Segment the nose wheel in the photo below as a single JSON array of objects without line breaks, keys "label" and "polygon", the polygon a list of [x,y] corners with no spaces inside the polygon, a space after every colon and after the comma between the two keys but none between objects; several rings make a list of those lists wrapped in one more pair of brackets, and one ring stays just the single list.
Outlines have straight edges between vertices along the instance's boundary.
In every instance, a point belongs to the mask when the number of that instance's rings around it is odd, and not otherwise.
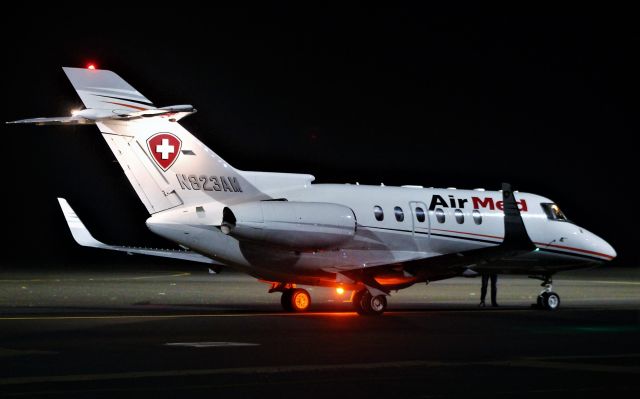
[{"label": "nose wheel", "polygon": [[550,310],[550,311],[558,309],[560,305],[560,296],[556,293],[552,291],[552,280],[551,276],[535,277],[532,276],[532,278],[536,278],[543,281],[541,285],[544,288],[537,298],[537,302],[533,306],[540,309]]},{"label": "nose wheel", "polygon": [[352,302],[355,309],[358,314],[363,315],[379,315],[383,314],[387,307],[387,301],[385,295],[372,295],[367,289],[361,290],[355,293]]},{"label": "nose wheel", "polygon": [[547,310],[556,310],[560,305],[560,298],[558,294],[554,292],[543,292],[538,296],[537,303],[537,307]]}]

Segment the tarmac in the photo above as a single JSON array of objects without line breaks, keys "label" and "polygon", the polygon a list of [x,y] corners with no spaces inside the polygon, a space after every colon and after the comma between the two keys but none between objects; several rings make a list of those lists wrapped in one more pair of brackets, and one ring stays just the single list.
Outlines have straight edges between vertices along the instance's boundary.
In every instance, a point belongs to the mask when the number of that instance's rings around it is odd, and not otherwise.
[{"label": "tarmac", "polygon": [[640,380],[640,270],[604,268],[559,274],[554,280],[554,290],[561,295],[561,308],[555,312],[530,308],[540,290],[539,281],[506,275],[499,280],[499,308],[478,308],[480,280],[461,278],[414,286],[391,295],[387,312],[381,317],[359,316],[352,310],[348,292],[341,296],[331,289],[308,287],[313,301],[311,313],[293,314],[281,311],[279,294],[267,294],[268,285],[238,273],[210,274],[206,268],[173,269],[141,266],[133,270],[90,266],[80,271],[1,269],[0,274],[0,397],[110,397],[125,394],[141,397],[337,397],[484,397],[557,397],[578,394],[582,397],[639,397]]}]

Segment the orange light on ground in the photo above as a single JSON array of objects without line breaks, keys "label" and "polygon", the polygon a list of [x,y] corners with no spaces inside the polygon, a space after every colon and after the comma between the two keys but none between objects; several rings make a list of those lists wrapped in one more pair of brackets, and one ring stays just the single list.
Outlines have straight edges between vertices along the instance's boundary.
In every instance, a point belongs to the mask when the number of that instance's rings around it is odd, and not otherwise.
[{"label": "orange light on ground", "polygon": [[338,287],[337,286],[336,291],[338,295],[343,295],[345,291],[344,288],[340,287]]}]

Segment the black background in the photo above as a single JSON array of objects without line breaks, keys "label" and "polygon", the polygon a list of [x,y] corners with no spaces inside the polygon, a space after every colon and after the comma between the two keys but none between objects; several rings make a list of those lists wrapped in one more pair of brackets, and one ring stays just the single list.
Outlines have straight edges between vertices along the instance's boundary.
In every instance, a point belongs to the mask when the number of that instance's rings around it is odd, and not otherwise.
[{"label": "black background", "polygon": [[[574,16],[481,16],[475,13],[441,15],[430,9],[311,9],[307,8],[217,9],[118,6],[97,12],[89,6],[46,10],[38,7],[4,10],[3,38],[4,121],[39,116],[65,115],[82,104],[61,70],[61,66],[84,66],[93,61],[101,68],[114,70],[157,105],[192,104],[201,112],[184,120],[182,124],[229,162],[239,169],[310,173],[320,182],[402,185],[498,189],[502,181],[511,182],[517,189],[544,195],[559,203],[570,219],[608,240],[619,252],[618,265],[636,266],[637,163],[639,43],[637,23],[632,17]],[[147,231],[144,222],[148,215],[95,127],[40,127],[3,125],[4,167],[2,194],[6,236],[2,262],[55,267],[77,266],[87,262],[126,263],[142,260],[76,246],[70,237],[55,198],[66,197],[98,239],[109,243],[166,247],[171,245]]]}]

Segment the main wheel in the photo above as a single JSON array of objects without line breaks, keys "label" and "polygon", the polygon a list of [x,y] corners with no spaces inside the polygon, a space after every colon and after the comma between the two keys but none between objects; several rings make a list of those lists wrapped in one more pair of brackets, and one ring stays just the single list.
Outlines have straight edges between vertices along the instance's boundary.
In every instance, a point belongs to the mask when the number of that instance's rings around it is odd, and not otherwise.
[{"label": "main wheel", "polygon": [[385,311],[387,307],[387,303],[386,296],[384,295],[376,295],[378,296],[374,296],[369,300],[369,304],[370,314],[375,315],[381,315]]},{"label": "main wheel", "polygon": [[366,310],[363,306],[362,300],[364,295],[369,293],[365,290],[361,290],[356,292],[355,292],[352,299],[352,303],[354,307],[354,308],[358,314],[362,315],[366,314]]},{"label": "main wheel", "polygon": [[550,310],[556,310],[560,305],[560,298],[558,294],[554,292],[545,292],[540,295],[539,299],[543,309]]},{"label": "main wheel", "polygon": [[284,310],[291,312],[303,312],[308,310],[311,304],[311,298],[309,292],[303,289],[296,288],[283,291],[281,299],[281,303]]},{"label": "main wheel", "polygon": [[379,315],[383,313],[386,309],[387,305],[387,301],[385,295],[379,295],[373,296],[366,290],[363,290],[356,292],[353,298],[353,304],[358,314],[363,315]]}]

